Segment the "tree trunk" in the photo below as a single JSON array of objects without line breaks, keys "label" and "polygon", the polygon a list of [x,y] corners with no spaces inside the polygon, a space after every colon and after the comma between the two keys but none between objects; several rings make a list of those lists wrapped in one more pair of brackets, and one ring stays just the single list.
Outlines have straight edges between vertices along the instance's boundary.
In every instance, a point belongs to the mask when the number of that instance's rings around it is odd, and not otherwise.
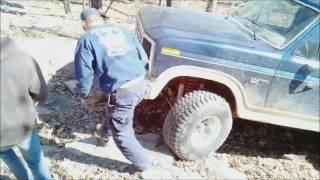
[{"label": "tree trunk", "polygon": [[217,12],[218,0],[214,0],[212,8],[212,12]]},{"label": "tree trunk", "polygon": [[102,0],[91,0],[91,7],[96,8],[94,9],[100,10],[102,7]]},{"label": "tree trunk", "polygon": [[167,0],[166,4],[167,4],[168,7],[171,7],[172,5],[172,0]]},{"label": "tree trunk", "polygon": [[217,8],[218,0],[208,0],[208,2],[206,10],[208,12],[216,12],[217,10]]},{"label": "tree trunk", "polygon": [[72,13],[71,12],[70,0],[63,0],[64,7],[65,13],[66,14]]}]

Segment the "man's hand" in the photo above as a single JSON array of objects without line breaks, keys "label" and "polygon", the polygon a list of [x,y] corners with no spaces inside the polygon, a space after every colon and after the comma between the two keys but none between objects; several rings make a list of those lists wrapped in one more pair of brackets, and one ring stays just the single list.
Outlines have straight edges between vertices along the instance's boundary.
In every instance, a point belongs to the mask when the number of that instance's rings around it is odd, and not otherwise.
[{"label": "man's hand", "polygon": [[96,102],[95,101],[93,98],[88,97],[86,98],[81,98],[81,105],[85,108],[90,112],[93,112],[94,106]]}]

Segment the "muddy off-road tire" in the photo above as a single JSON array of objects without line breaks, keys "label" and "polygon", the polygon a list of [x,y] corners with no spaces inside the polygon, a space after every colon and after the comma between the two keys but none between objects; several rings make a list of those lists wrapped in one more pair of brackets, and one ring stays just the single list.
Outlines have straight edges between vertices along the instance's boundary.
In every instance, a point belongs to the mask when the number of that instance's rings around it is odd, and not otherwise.
[{"label": "muddy off-road tire", "polygon": [[179,100],[169,112],[165,120],[163,128],[163,136],[165,142],[169,147],[179,158],[187,160],[194,160],[206,157],[209,153],[218,149],[226,139],[230,132],[232,125],[232,115],[229,104],[221,97],[210,92],[204,91],[194,91],[187,94]]}]

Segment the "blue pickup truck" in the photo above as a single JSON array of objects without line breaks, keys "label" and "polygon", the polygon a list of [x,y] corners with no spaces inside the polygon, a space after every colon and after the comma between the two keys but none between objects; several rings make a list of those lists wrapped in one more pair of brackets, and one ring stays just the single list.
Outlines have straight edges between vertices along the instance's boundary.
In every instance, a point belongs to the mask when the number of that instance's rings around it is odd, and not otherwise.
[{"label": "blue pickup truck", "polygon": [[320,4],[318,0],[248,0],[229,16],[171,8],[151,6],[141,9],[137,16],[136,32],[139,39],[149,57],[148,71],[149,89],[146,99],[152,100],[160,97],[172,107],[167,113],[163,127],[163,136],[166,143],[179,158],[193,160],[205,157],[211,152],[216,150],[223,144],[231,130],[234,117],[254,121],[319,132],[319,99],[319,34]]}]

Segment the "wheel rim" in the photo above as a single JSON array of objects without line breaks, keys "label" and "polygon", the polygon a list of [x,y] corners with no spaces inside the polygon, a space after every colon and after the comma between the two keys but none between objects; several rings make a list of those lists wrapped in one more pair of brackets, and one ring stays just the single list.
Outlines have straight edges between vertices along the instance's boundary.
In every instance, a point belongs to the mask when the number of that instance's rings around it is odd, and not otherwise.
[{"label": "wheel rim", "polygon": [[193,146],[194,147],[202,149],[202,148],[206,148],[211,145],[214,140],[219,136],[221,129],[222,124],[220,118],[219,118],[215,116],[210,116],[203,119],[203,120],[197,123],[191,133],[191,143]]}]

